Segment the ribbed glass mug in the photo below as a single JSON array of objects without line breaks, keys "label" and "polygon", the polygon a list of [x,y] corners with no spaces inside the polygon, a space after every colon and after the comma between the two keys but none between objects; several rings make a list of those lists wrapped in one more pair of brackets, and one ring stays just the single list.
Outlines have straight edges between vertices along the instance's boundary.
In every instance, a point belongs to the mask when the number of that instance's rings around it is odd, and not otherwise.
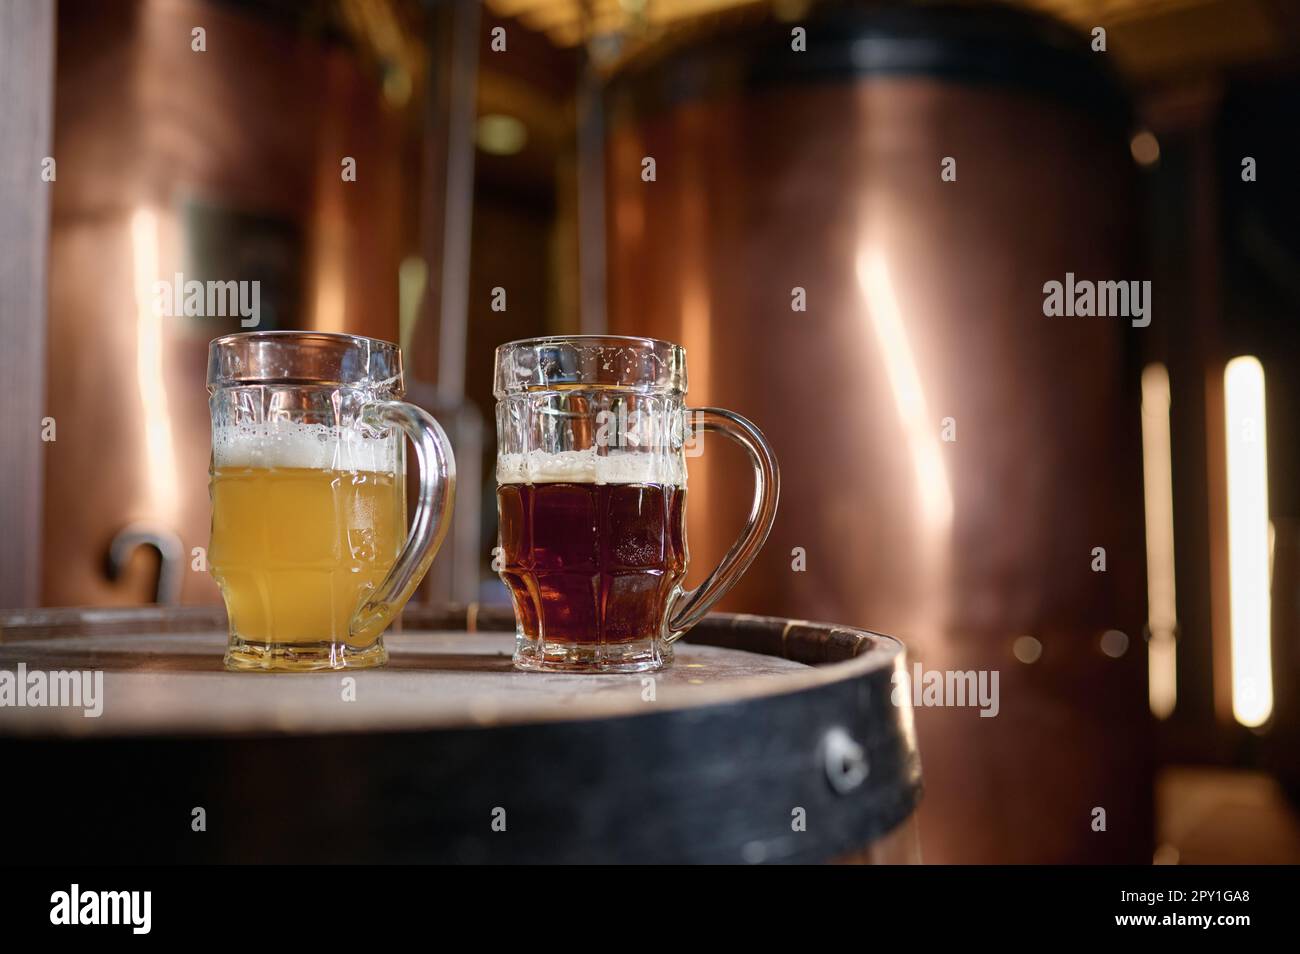
[{"label": "ribbed glass mug", "polygon": [[[309,332],[259,332],[221,337],[210,343],[208,374],[212,428],[211,502],[212,527],[208,561],[228,610],[230,637],[224,664],[232,670],[301,671],[370,668],[388,661],[381,634],[405,604],[428,569],[446,533],[454,495],[454,457],[444,432],[427,412],[400,399],[404,391],[400,352],[395,344],[363,337]],[[420,466],[419,494],[408,535],[404,435],[412,441]]]},{"label": "ribbed glass mug", "polygon": [[[497,481],[500,536],[495,565],[510,592],[518,621],[514,664],[521,669],[572,672],[634,672],[658,669],[672,661],[672,643],[690,629],[748,568],[772,528],[779,492],[779,473],[773,452],[757,428],[737,414],[716,408],[685,409],[687,382],[684,348],[662,340],[615,336],[542,337],[505,344],[497,348],[494,383],[498,431]],[[727,435],[747,449],[755,471],[755,498],[746,527],[718,567],[695,590],[683,590],[688,558],[685,530],[687,457],[698,434],[711,430]]]}]

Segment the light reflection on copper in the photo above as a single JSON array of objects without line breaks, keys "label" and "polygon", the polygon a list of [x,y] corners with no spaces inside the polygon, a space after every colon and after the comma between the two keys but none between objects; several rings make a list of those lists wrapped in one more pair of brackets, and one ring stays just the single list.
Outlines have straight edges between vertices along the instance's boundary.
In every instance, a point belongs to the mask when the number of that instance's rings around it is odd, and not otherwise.
[{"label": "light reflection on copper", "polygon": [[[711,280],[704,269],[689,272],[681,288],[682,343],[688,355],[688,374],[692,365],[701,370],[694,378],[692,396],[696,404],[710,401],[708,369],[712,367]],[[681,254],[691,261],[707,261],[709,254],[709,198],[706,192],[708,176],[700,155],[688,154],[681,157],[683,184],[679,197],[679,214],[682,227],[678,235]],[[688,127],[702,133],[706,125],[706,117],[693,110],[688,110],[685,119]]]},{"label": "light reflection on copper", "polygon": [[311,302],[309,326],[314,330],[337,333],[356,331],[347,325],[347,283],[352,263],[349,259],[349,223],[346,199],[349,187],[355,188],[355,183],[342,181],[342,162],[335,156],[350,156],[349,152],[340,141],[338,123],[331,120],[320,132],[323,143],[316,162],[317,202],[312,214],[312,245],[308,270],[308,285]]},{"label": "light reflection on copper", "polygon": [[883,254],[878,249],[867,249],[857,257],[856,272],[895,401],[899,422],[903,430],[916,477],[922,519],[933,537],[935,531],[946,533],[952,523],[953,499],[939,441],[939,424],[931,416],[899,304]]},{"label": "light reflection on copper", "polygon": [[317,249],[318,265],[314,270],[314,296],[311,326],[316,330],[330,332],[345,332],[345,301],[344,264],[341,260],[344,254],[344,248],[340,236],[333,234],[328,221],[322,221]]},{"label": "light reflection on copper", "polygon": [[1170,418],[1170,387],[1168,374],[1164,364],[1155,363],[1143,370],[1141,382],[1142,400],[1141,404],[1148,583],[1148,694],[1150,711],[1161,720],[1174,712],[1177,696],[1176,669],[1176,602]]},{"label": "light reflection on copper", "polygon": [[146,459],[145,476],[147,490],[142,499],[144,508],[168,526],[177,518],[177,471],[168,398],[163,375],[163,317],[155,303],[154,285],[159,279],[159,246],[157,217],[151,210],[140,208],[131,217],[131,235],[137,335],[136,374],[144,426]]}]

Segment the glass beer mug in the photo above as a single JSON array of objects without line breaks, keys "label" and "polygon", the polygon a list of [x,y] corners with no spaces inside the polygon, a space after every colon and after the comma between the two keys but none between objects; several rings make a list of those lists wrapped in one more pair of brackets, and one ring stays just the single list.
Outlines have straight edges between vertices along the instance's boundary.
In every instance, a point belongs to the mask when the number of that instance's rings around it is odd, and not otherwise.
[{"label": "glass beer mug", "polygon": [[[381,635],[423,578],[447,531],[454,493],[454,458],[444,432],[428,412],[400,400],[404,390],[400,352],[395,344],[369,338],[310,332],[257,332],[220,337],[210,343],[208,373],[212,427],[211,499],[213,514],[208,560],[228,610],[230,637],[224,664],[231,670],[300,671],[370,668],[388,661]],[[421,468],[417,504],[408,535],[404,436],[411,439]]]},{"label": "glass beer mug", "polygon": [[[497,475],[500,543],[495,565],[511,594],[518,623],[514,664],[521,669],[573,672],[634,672],[658,669],[672,661],[672,643],[699,621],[749,567],[772,527],[779,493],[779,470],[769,445],[754,426],[736,414],[715,408],[684,409],[687,384],[684,348],[661,340],[608,336],[544,337],[509,343],[497,348],[494,383],[498,431]],[[685,531],[686,457],[700,431],[719,431],[743,446],[753,462],[756,488],[748,523],[721,563],[696,590],[683,590],[688,558]]]}]

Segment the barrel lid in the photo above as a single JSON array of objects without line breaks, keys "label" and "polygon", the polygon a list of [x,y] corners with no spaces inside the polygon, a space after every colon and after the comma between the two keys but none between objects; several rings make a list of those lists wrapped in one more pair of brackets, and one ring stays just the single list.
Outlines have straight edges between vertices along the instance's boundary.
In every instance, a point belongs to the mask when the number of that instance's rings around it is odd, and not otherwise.
[{"label": "barrel lid", "polygon": [[510,666],[516,623],[508,606],[468,607],[408,606],[402,617],[407,632],[386,635],[392,659],[387,668],[365,673],[369,699],[341,707],[335,694],[318,692],[319,684],[297,674],[260,678],[225,671],[220,662],[227,640],[225,615],[220,607],[63,608],[0,612],[0,671],[104,671],[114,704],[101,715],[86,719],[80,707],[44,706],[0,712],[0,735],[46,738],[305,736],[536,725],[695,710],[817,690],[867,677],[888,686],[905,653],[898,639],[852,627],[738,614],[712,614],[682,642],[677,665],[655,674],[656,704],[647,707],[639,675],[595,676],[519,673]]}]

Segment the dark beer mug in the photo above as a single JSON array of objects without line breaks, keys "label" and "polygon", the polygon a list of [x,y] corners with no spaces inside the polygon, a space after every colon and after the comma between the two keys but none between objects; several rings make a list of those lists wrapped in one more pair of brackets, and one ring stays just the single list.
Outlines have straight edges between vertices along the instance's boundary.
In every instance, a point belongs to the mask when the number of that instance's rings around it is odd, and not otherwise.
[{"label": "dark beer mug", "polygon": [[[635,672],[659,669],[672,660],[672,643],[697,623],[749,567],[772,527],[779,493],[779,473],[773,452],[757,428],[736,413],[714,408],[685,409],[687,382],[684,348],[655,339],[609,336],[538,337],[498,347],[494,379],[498,433],[497,473],[500,540],[494,563],[511,594],[517,619],[516,666],[522,669],[573,672]],[[688,559],[685,526],[687,456],[694,456],[700,432],[725,433],[748,451],[755,471],[755,500],[747,524],[718,567],[694,590],[683,589]]]}]

